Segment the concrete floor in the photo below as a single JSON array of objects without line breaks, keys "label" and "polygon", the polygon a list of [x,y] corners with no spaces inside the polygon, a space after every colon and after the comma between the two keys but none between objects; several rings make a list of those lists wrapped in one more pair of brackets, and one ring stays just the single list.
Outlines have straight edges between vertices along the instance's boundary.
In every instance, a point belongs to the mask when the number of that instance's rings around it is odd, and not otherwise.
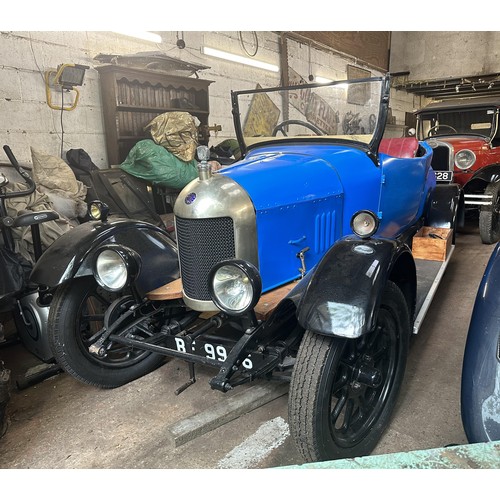
[{"label": "concrete floor", "polygon": [[[9,428],[0,442],[0,468],[7,469],[75,469],[186,469],[249,468],[258,469],[301,464],[301,459],[288,434],[286,388],[270,396],[271,401],[176,447],[171,438],[172,428],[192,416],[209,412],[267,386],[263,381],[238,388],[226,395],[209,389],[208,380],[214,373],[207,368],[197,369],[198,382],[177,397],[173,391],[188,379],[187,367],[181,361],[173,360],[141,379],[115,390],[102,390],[84,385],[63,373],[21,391],[14,387],[8,407]],[[493,247],[481,244],[477,229],[473,224],[465,232],[458,234],[456,248],[442,282],[418,335],[413,338],[404,385],[391,424],[374,451],[374,455],[443,447],[452,444],[466,444],[460,416],[460,381],[463,352],[471,313],[478,286]],[[11,370],[13,382],[39,362],[20,345],[1,349],[0,357]]]}]

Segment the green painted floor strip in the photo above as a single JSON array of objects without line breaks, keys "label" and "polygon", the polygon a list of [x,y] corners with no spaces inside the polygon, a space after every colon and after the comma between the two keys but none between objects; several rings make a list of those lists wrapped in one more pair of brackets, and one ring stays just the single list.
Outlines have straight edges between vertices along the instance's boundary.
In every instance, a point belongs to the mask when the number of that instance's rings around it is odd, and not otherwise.
[{"label": "green painted floor strip", "polygon": [[500,441],[462,445],[441,448],[420,450],[383,455],[377,455],[330,461],[283,467],[285,469],[495,469],[500,468]]}]

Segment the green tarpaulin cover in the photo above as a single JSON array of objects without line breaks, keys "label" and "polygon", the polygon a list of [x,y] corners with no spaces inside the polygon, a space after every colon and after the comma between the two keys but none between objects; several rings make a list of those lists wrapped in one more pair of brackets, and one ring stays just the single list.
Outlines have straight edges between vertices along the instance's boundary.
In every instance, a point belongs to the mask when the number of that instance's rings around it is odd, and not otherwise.
[{"label": "green tarpaulin cover", "polygon": [[137,143],[130,151],[125,160],[120,166],[121,169],[134,176],[162,186],[180,190],[198,175],[197,170],[197,162],[194,160],[187,162],[181,160],[161,146],[155,143],[153,140],[145,139]]}]

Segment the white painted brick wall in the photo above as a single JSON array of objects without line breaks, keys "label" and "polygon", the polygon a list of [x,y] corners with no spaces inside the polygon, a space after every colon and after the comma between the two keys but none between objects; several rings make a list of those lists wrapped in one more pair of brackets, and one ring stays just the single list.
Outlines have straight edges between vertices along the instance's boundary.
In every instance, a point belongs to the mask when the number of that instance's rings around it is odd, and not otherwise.
[{"label": "white painted brick wall", "polygon": [[[176,46],[177,32],[162,32],[163,42],[159,45],[108,32],[11,32],[1,31],[0,36],[0,111],[2,118],[0,129],[4,144],[8,144],[22,164],[31,164],[30,147],[58,156],[61,148],[60,111],[51,110],[46,102],[43,72],[64,63],[77,63],[91,66],[80,89],[80,102],[74,111],[63,113],[64,135],[64,151],[73,148],[84,148],[99,167],[108,167],[106,152],[98,74],[95,68],[99,63],[93,59],[99,53],[131,54],[141,51],[162,51],[169,55],[189,62],[207,65],[210,69],[199,72],[200,78],[214,81],[209,88],[210,98],[210,125],[217,124],[222,125],[222,132],[212,136],[211,143],[215,144],[234,135],[230,97],[231,90],[254,89],[257,83],[264,87],[279,86],[279,74],[205,56],[200,48],[203,44],[245,56],[236,32],[186,32],[182,35],[187,47],[181,50]],[[309,72],[333,79],[345,79],[347,64],[353,63],[339,56],[309,48],[307,44],[289,41],[289,66],[307,79]],[[258,32],[258,59],[279,65],[279,36],[271,32]],[[404,122],[404,112],[413,110],[413,96],[401,96],[399,92],[391,106],[399,124]],[[60,93],[54,92],[54,104],[59,104]],[[7,162],[5,155],[1,149],[0,162]],[[245,33],[245,41],[252,41],[250,33]]]}]

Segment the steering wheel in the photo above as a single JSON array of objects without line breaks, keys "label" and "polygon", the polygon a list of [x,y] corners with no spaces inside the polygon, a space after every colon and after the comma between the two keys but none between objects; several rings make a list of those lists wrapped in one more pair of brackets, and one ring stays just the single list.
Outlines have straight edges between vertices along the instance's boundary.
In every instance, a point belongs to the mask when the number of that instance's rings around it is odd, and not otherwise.
[{"label": "steering wheel", "polygon": [[323,135],[323,132],[319,128],[314,125],[304,121],[300,120],[285,120],[275,126],[271,135],[275,137],[280,130],[284,136],[287,137],[287,135],[284,129],[287,125],[300,125],[305,127],[313,131],[317,135]]},{"label": "steering wheel", "polygon": [[451,126],[446,124],[441,124],[443,125],[436,125],[430,129],[429,129],[427,137],[430,137],[431,132],[436,129],[444,127],[450,129],[455,133],[458,133],[456,129],[455,128]]}]

